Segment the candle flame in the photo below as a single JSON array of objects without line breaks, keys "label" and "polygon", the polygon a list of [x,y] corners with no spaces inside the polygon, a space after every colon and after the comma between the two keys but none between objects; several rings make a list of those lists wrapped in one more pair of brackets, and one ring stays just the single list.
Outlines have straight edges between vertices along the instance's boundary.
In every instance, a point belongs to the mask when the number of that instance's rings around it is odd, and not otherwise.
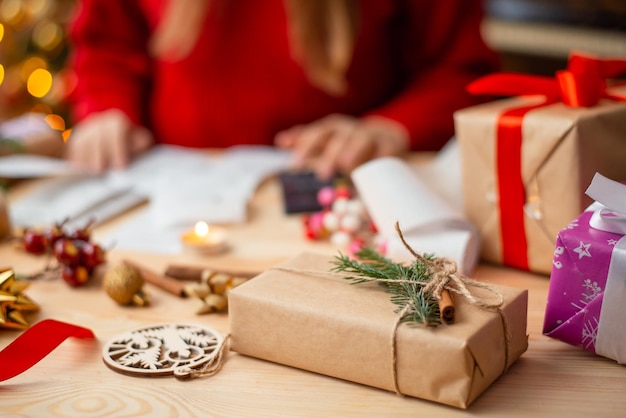
[{"label": "candle flame", "polygon": [[209,233],[209,226],[206,222],[202,221],[196,223],[194,230],[196,235],[200,237],[204,237],[208,235]]}]

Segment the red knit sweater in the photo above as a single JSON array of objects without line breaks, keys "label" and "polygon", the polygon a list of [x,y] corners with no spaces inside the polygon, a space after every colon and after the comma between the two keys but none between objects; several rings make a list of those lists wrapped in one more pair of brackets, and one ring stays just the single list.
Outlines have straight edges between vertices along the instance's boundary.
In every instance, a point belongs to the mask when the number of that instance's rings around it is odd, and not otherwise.
[{"label": "red knit sweater", "polygon": [[452,111],[476,102],[464,90],[467,83],[494,68],[495,58],[480,38],[481,0],[361,0],[360,28],[353,60],[348,73],[349,90],[343,97],[332,97],[312,86],[289,53],[285,10],[281,0],[211,0],[212,8],[198,42],[190,56],[180,62],[170,63],[151,59],[146,53],[146,43],[163,12],[164,0],[83,0],[70,35],[74,45],[73,63],[78,81],[72,100],[76,122],[93,112],[111,108],[121,109],[135,121],[150,127],[158,142],[193,147],[223,147],[239,144],[272,144],[275,133],[297,124],[307,123],[331,113],[340,113],[357,116],[372,114],[392,118],[408,128],[412,149],[438,149],[453,133]]}]

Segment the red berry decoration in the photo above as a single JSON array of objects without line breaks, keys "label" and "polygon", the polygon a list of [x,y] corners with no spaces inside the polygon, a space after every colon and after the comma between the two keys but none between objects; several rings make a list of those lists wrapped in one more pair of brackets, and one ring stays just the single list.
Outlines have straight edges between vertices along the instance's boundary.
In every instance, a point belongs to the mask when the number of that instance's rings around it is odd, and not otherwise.
[{"label": "red berry decoration", "polygon": [[84,242],[81,248],[81,263],[85,266],[91,271],[92,270],[99,265],[105,262],[105,252],[102,247],[96,244],[89,242]]},{"label": "red berry decoration", "polygon": [[32,254],[43,254],[47,253],[53,256],[59,266],[51,268],[49,264],[44,271],[60,270],[61,278],[70,285],[76,287],[81,286],[87,283],[93,270],[99,265],[105,262],[105,252],[102,247],[90,241],[90,232],[91,222],[86,226],[68,233],[63,228],[66,222],[58,223],[44,231],[26,229],[21,241],[24,250]]},{"label": "red berry decoration", "polygon": [[55,225],[43,232],[45,240],[46,247],[51,250],[53,249],[55,244],[59,239],[64,238],[64,233],[60,225]]},{"label": "red berry decoration", "polygon": [[91,228],[93,224],[93,221],[90,221],[87,225],[82,228],[74,230],[70,235],[70,239],[71,238],[84,241],[90,241],[91,235]]},{"label": "red berry decoration", "polygon": [[41,232],[30,229],[25,231],[22,240],[23,247],[25,251],[31,254],[39,255],[45,253],[47,249],[45,236]]},{"label": "red berry decoration", "polygon": [[71,233],[70,238],[77,240],[85,241],[89,241],[90,239],[90,230],[85,228],[86,229],[80,229],[75,231]]},{"label": "red berry decoration", "polygon": [[78,287],[84,285],[88,281],[89,277],[89,272],[86,267],[82,266],[70,266],[66,265],[62,267],[61,275],[62,279],[67,283],[74,287]]},{"label": "red berry decoration", "polygon": [[53,250],[53,254],[58,262],[64,265],[69,266],[76,266],[81,262],[80,255],[79,246],[82,246],[82,241],[75,240],[67,238],[61,238],[56,241]]}]

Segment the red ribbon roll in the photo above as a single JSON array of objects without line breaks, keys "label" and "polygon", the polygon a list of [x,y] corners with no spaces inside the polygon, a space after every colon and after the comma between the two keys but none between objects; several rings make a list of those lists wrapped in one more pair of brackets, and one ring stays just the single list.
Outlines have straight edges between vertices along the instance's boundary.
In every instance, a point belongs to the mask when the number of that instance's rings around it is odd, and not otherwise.
[{"label": "red ribbon roll", "polygon": [[65,340],[70,337],[85,339],[92,339],[96,337],[90,329],[63,322],[47,319],[34,324],[0,352],[0,381],[7,380],[20,374],[32,367],[41,360]]},{"label": "red ribbon roll", "polygon": [[526,201],[526,193],[521,169],[522,159],[522,120],[529,111],[558,102],[573,107],[585,107],[594,106],[602,98],[626,102],[626,98],[608,93],[605,78],[615,77],[626,71],[626,60],[603,60],[579,54],[574,54],[569,58],[567,70],[559,71],[554,78],[513,73],[496,73],[481,78],[468,85],[468,92],[477,95],[483,94],[505,96],[540,95],[546,97],[542,103],[507,110],[500,115],[497,122],[496,167],[501,236],[502,260],[504,264],[525,270],[529,270],[527,250],[527,240],[524,225],[524,205]]}]

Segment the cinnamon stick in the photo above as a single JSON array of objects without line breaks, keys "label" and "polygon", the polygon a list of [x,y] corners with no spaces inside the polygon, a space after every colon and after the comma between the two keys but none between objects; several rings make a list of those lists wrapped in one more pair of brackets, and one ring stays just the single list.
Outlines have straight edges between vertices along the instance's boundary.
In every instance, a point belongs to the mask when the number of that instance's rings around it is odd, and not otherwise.
[{"label": "cinnamon stick", "polygon": [[256,276],[258,272],[235,271],[237,270],[212,269],[204,267],[187,266],[179,265],[171,265],[166,268],[165,275],[183,281],[200,281],[203,276],[209,276],[213,274],[223,274],[228,276],[246,278],[250,278]]},{"label": "cinnamon stick", "polygon": [[141,275],[145,281],[162,289],[174,295],[181,297],[187,297],[185,290],[185,283],[182,282],[171,277],[164,276],[152,271],[145,267],[141,266],[134,262],[127,260],[123,260],[124,263],[130,267],[136,269]]},{"label": "cinnamon stick", "polygon": [[443,322],[447,324],[451,324],[454,323],[455,317],[455,307],[453,301],[452,296],[448,290],[444,289],[441,294],[441,297],[438,301],[439,308],[440,312],[440,317]]}]

